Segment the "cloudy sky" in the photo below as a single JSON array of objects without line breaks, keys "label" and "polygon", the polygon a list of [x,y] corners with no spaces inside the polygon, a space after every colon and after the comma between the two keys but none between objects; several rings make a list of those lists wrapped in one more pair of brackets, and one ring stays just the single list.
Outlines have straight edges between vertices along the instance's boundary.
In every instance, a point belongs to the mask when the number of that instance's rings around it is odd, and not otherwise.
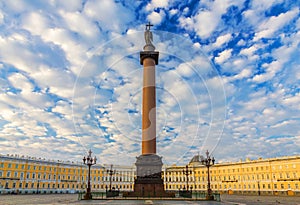
[{"label": "cloudy sky", "polygon": [[261,157],[266,158],[300,154],[300,57],[300,19],[299,0],[202,0],[198,1],[160,0],[144,1],[81,0],[63,1],[19,0],[7,1],[1,0],[0,8],[0,153],[25,155],[53,159],[80,161],[87,150],[91,149],[101,163],[132,164],[141,152],[141,115],[142,67],[139,62],[139,53],[145,44],[144,37],[145,24],[151,21],[155,48],[160,52],[159,63],[156,68],[157,88],[157,153],[162,156],[165,164],[185,164],[197,153],[203,154],[208,149],[214,155],[218,162]]}]

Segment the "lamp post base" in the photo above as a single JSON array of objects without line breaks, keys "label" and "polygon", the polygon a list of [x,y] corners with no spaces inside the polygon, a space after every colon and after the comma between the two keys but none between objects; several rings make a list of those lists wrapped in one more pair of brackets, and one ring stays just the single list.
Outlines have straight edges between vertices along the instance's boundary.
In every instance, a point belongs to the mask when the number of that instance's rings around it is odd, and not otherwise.
[{"label": "lamp post base", "polygon": [[86,193],[84,196],[84,200],[91,200],[92,198],[92,194],[90,193]]},{"label": "lamp post base", "polygon": [[179,196],[181,197],[188,198],[192,198],[192,191],[188,190],[179,190]]},{"label": "lamp post base", "polygon": [[212,195],[206,195],[206,200],[214,200],[214,196]]},{"label": "lamp post base", "polygon": [[107,198],[111,197],[115,197],[119,196],[119,192],[120,194],[119,190],[110,190],[106,191],[106,196]]},{"label": "lamp post base", "polygon": [[[214,195],[213,197],[212,190],[209,188],[208,187],[206,198],[206,200],[214,200]],[[210,184],[207,186],[210,187]]]}]

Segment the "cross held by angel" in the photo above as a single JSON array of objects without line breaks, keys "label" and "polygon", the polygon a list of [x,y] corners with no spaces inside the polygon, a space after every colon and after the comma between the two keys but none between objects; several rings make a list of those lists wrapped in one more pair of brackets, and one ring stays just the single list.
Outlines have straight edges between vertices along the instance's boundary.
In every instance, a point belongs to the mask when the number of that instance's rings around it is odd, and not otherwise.
[{"label": "cross held by angel", "polygon": [[150,21],[146,26],[145,35],[144,33],[146,45],[150,45],[153,46],[152,41],[153,43],[153,36],[151,31],[150,31],[152,24],[150,24]]},{"label": "cross held by angel", "polygon": [[153,44],[152,45],[153,40],[153,36],[151,31],[150,31],[152,24],[150,24],[150,21],[147,25],[146,23],[146,28],[144,33],[145,43],[146,43],[145,47],[151,48],[149,47],[153,48],[154,51],[155,48]]}]

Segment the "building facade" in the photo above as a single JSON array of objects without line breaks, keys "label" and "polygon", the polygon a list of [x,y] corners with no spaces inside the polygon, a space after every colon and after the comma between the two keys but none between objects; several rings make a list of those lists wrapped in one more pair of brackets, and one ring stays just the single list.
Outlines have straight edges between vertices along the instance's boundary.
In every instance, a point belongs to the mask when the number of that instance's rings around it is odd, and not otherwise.
[{"label": "building facade", "polygon": [[[13,193],[27,194],[28,193],[73,193],[85,191],[87,186],[88,171],[87,166],[81,163],[67,162],[39,159],[32,157],[27,157],[15,155],[0,155],[0,194]],[[110,165],[106,165],[102,166],[98,165],[91,166],[91,175],[90,177],[91,187],[93,191],[102,191],[109,188],[112,184],[112,188],[124,190],[131,190],[133,186],[134,174],[134,167],[126,166],[113,166],[117,170],[113,175],[109,175],[109,171]]]},{"label": "building facade", "polygon": [[[216,164],[210,168],[210,181],[212,190],[220,193],[254,195],[300,195],[300,156],[291,156],[289,157],[284,157],[268,159],[261,159],[254,160],[246,159],[246,161],[241,161],[237,162]],[[168,190],[173,190],[186,189],[186,185],[190,189],[198,191],[206,191],[208,179],[207,178],[207,168],[201,164],[200,156],[195,156],[189,164],[189,169],[192,172],[186,177],[186,166],[175,166],[165,167],[164,173],[165,189]],[[187,183],[187,178],[188,180],[188,186]]]},{"label": "building facade", "polygon": [[[210,168],[210,173],[211,189],[216,192],[231,194],[262,195],[300,195],[300,156],[285,157],[266,159],[249,160],[236,162],[216,164]],[[85,191],[87,183],[87,166],[81,163],[67,162],[40,159],[15,155],[0,155],[0,190],[1,194],[12,193],[18,193],[22,194],[31,193],[73,193]],[[202,192],[207,191],[207,168],[201,164],[201,156],[195,156],[188,165],[188,176],[186,173],[186,165],[182,166],[175,165],[169,166],[163,166],[162,175],[164,182],[165,190],[170,191],[176,191],[186,189]],[[111,188],[123,191],[132,191],[134,187],[134,180],[136,176],[135,166],[107,165],[95,165],[91,167],[91,185],[92,191],[104,191]]]}]

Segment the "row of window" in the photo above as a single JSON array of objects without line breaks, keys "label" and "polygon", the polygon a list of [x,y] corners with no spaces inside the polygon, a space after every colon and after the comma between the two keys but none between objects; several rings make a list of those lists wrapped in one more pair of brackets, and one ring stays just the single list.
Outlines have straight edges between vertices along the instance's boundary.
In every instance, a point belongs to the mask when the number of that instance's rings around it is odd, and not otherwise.
[{"label": "row of window", "polygon": [[[58,175],[57,179],[56,176],[56,175],[35,173],[26,173],[26,177],[25,179],[34,179],[53,180],[76,180],[80,181],[80,177],[78,176],[62,175]],[[24,179],[24,174],[23,172],[22,172],[18,174],[18,172],[12,172],[15,174],[11,175],[13,174],[9,171],[7,171],[5,177],[2,170],[1,172],[0,170],[0,177],[4,177],[11,178],[11,177],[16,178],[20,177],[20,179]],[[112,177],[112,181],[132,181],[135,179],[132,177]],[[110,181],[110,178],[108,177],[103,177],[97,176],[99,177],[93,176],[91,178],[92,181]],[[81,180],[83,180],[84,179],[84,176],[81,176]],[[85,176],[86,177],[87,179],[87,176]]]},{"label": "row of window", "polygon": [[[260,171],[269,170],[269,167],[271,166],[256,166],[256,167],[238,168],[219,169],[211,170],[210,173],[215,173],[213,174],[222,173],[234,173],[242,171],[243,172],[249,172]],[[281,169],[286,168],[284,169],[289,169],[290,167],[295,168],[296,168],[296,164],[290,164],[292,165],[285,164],[287,165],[278,165],[277,168],[281,170]],[[184,175],[184,170],[180,171],[175,171],[167,172],[167,174]],[[199,175],[202,174],[207,174],[207,171],[205,170],[197,170],[199,171],[194,171],[194,173]],[[276,170],[276,166],[272,166],[272,169],[275,170]]]},{"label": "row of window", "polygon": [[[241,176],[238,175],[230,176],[211,176],[211,180],[215,181],[220,180],[268,180],[270,179],[270,175],[268,174],[256,174],[249,175],[245,174]],[[296,172],[290,173],[286,172],[288,173],[285,173],[273,174],[273,179],[288,179],[292,178],[297,179],[298,176]],[[184,176],[167,176],[165,180],[170,182],[173,181],[186,181],[186,177]],[[195,177],[196,181],[201,181],[207,180],[207,176],[197,177],[198,176]],[[194,179],[194,177],[188,177],[189,181],[193,181]]]},{"label": "row of window", "polygon": [[11,188],[8,182],[6,182],[5,185],[0,185],[0,188],[6,188],[4,189],[15,188],[32,188],[30,189],[37,188],[35,189],[42,188],[60,188],[78,188],[79,186],[83,186],[85,185],[65,184],[52,184],[52,187],[50,183],[24,183],[24,185],[21,181],[17,186],[17,184],[16,182],[12,183]]},{"label": "row of window", "polygon": [[[41,166],[31,165],[27,165],[27,169],[25,170],[31,170],[32,167],[32,170],[47,171],[55,171],[67,173],[72,173],[76,174],[77,171],[77,174],[85,174],[88,172],[84,169],[86,168],[75,169],[67,168],[60,168],[48,166]],[[97,169],[98,170],[94,169],[95,170],[91,170],[91,174],[96,174],[100,175],[101,172],[101,175],[107,175],[107,173],[106,171],[102,169],[103,170]],[[19,164],[17,164],[7,163],[7,168],[11,169],[13,168],[17,169],[19,168]],[[130,172],[126,171],[119,173],[119,175],[130,176],[134,175]],[[20,167],[23,171],[25,168],[25,164],[20,164]],[[0,168],[4,168],[4,162],[0,163]]]},{"label": "row of window", "polygon": [[[270,179],[269,174],[256,174],[258,175],[251,174],[253,175],[231,176],[211,176],[211,180],[213,181],[222,180],[264,180],[264,179],[268,180]],[[71,180],[80,180],[80,177],[75,175],[72,176],[68,175],[58,175],[58,178],[56,178],[56,175],[35,173],[26,173],[26,177],[25,179],[35,179],[54,180],[58,179],[59,180],[66,180],[64,179]],[[287,179],[292,178],[297,179],[297,173],[295,172],[293,173],[279,173],[276,178],[276,174],[273,174],[273,179],[281,179],[285,178]],[[13,176],[10,171],[7,171],[5,176],[4,176],[3,171],[0,171],[0,177],[13,177],[15,178],[20,177],[20,179],[24,179],[24,171],[18,174],[18,172],[13,172]],[[171,177],[166,177],[166,181],[170,181],[168,182],[175,181],[186,181],[186,177],[185,176],[181,176],[177,177],[173,176]],[[112,181],[133,181],[133,177],[116,177],[112,176]],[[206,175],[201,177],[195,177],[196,181],[203,181],[207,179]],[[95,181],[100,180],[100,176],[96,177],[97,176],[92,176],[91,179]],[[102,182],[103,181],[108,181],[111,179],[110,178],[106,176],[107,177],[101,177]],[[194,177],[188,177],[189,182],[190,181],[194,181]],[[81,176],[82,180],[84,179],[84,176]]]},{"label": "row of window", "polygon": [[[76,173],[76,169],[78,174],[80,172],[84,172],[85,171],[81,168],[82,169],[60,168],[49,166],[41,166],[31,165],[27,165],[26,171],[27,170],[31,170],[48,171],[56,171],[61,172]],[[12,168],[17,169],[22,168],[20,169],[24,170],[26,166],[25,164],[17,164],[7,163],[7,168],[11,169]],[[4,168],[4,162],[0,163],[0,168]],[[98,174],[100,174],[100,170],[95,170],[94,171],[96,175],[97,171],[98,171]]]},{"label": "row of window", "polygon": [[[85,184],[64,184],[42,183],[27,183],[29,182],[24,183],[20,182],[21,183],[14,182],[11,184],[7,182],[6,181],[3,185],[1,184],[0,183],[0,188],[11,189],[11,188],[14,189],[18,188],[21,189],[29,189],[27,188],[36,189],[51,189],[49,188],[56,189],[82,189],[86,188],[87,185]],[[113,184],[114,187],[118,189],[130,189],[132,186],[132,184],[121,184],[117,185]],[[108,184],[104,185],[105,184],[92,184],[91,186],[95,189],[103,189],[108,188]]]},{"label": "row of window", "polygon": [[[269,189],[270,191],[271,187],[271,184],[258,184],[257,182],[257,184],[239,185],[237,186],[236,184],[232,185],[225,184],[219,185],[215,184],[214,186],[212,183],[211,188],[216,190],[219,189],[241,189],[243,188],[245,190],[250,189],[248,190],[255,189],[263,189],[261,190]],[[187,185],[183,184],[169,184],[165,186],[168,189],[185,189]],[[199,185],[195,184],[197,185],[189,185],[189,189],[207,189],[207,184]],[[274,188],[275,190],[279,188],[277,187],[280,185],[280,188],[283,189],[292,189],[291,184],[287,184],[285,187],[285,184],[279,184],[274,184]],[[298,190],[299,188],[299,186],[297,182],[294,187],[294,188]]]},{"label": "row of window", "polygon": [[[86,184],[68,184],[38,183],[27,183],[29,182],[24,183],[20,182],[20,183],[13,182],[15,183],[10,184],[7,182],[3,183],[5,184],[0,184],[0,188],[10,189],[11,188],[15,189],[16,188],[22,188],[29,189],[27,188],[36,189],[46,189],[44,188],[51,189],[49,188],[56,189],[68,189],[72,188],[73,189],[86,188]],[[233,184],[235,185],[223,184],[218,185],[216,184],[212,184],[211,187],[213,189],[242,189],[246,190],[257,189],[265,190],[266,189],[270,190],[271,188],[271,184],[262,184],[257,183],[253,184],[243,184],[245,185],[238,184],[240,185]],[[288,189],[295,188],[297,191],[299,188],[299,184],[297,183],[294,184],[294,187],[291,186],[291,184],[285,184],[287,185],[280,183],[282,184],[274,184],[274,188],[276,191],[279,187],[282,189]],[[186,185],[184,184],[180,184],[172,185],[174,184],[165,185],[167,189],[184,189]],[[206,189],[207,185],[206,184],[198,185],[193,184],[188,186],[190,187],[188,188],[197,189]],[[125,184],[119,185],[121,184],[117,185],[112,185],[116,188],[123,189],[128,189],[133,186],[131,185],[133,184]],[[108,187],[108,184],[104,185],[105,184],[92,184],[92,188],[104,189]]]},{"label": "row of window", "polygon": [[[33,173],[26,173],[26,177],[25,179],[37,179],[52,180],[56,180],[56,175],[47,174],[43,174],[37,173],[39,174]],[[24,173],[25,172],[19,172],[21,173],[16,172],[12,172],[15,174],[11,175],[13,174],[9,171],[6,171],[6,175],[3,174],[3,171],[0,171],[0,177],[5,177],[10,178],[12,177],[16,178],[20,177],[20,179],[24,179]],[[76,176],[72,176],[68,175],[69,176],[63,175],[58,175],[58,180],[62,180],[66,179],[71,180],[71,179],[75,180],[76,178],[80,179],[80,178]],[[83,175],[82,178],[83,180]],[[99,179],[100,181],[100,176]]]}]

